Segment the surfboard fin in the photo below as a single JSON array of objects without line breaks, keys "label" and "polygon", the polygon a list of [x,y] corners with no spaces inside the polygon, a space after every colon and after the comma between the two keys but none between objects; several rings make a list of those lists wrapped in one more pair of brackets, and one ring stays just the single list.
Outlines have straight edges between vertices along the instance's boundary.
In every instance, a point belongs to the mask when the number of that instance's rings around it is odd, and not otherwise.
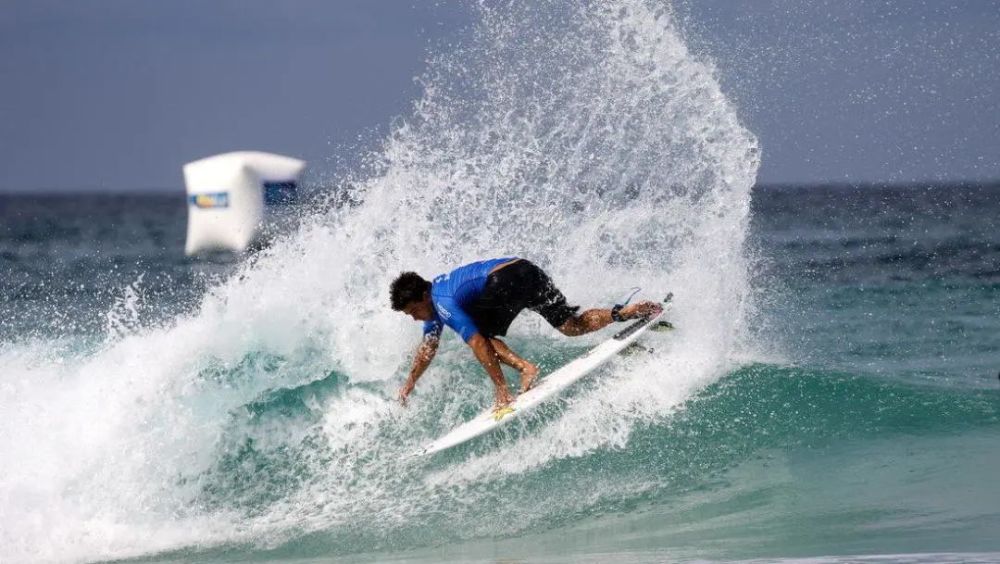
[{"label": "surfboard fin", "polygon": [[632,343],[627,347],[620,353],[624,356],[631,356],[636,354],[647,353],[652,353],[653,349],[647,347],[641,344],[637,343]]}]

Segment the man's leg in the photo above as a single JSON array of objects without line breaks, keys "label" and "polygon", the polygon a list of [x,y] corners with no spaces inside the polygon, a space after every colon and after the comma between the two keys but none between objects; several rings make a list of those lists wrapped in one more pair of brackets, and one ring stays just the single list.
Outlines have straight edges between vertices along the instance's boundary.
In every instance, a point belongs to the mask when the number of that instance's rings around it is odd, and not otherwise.
[{"label": "man's leg", "polygon": [[[613,322],[611,309],[590,309],[572,317],[558,327],[559,331],[568,336],[577,336],[600,330]],[[626,320],[640,318],[653,313],[662,307],[657,303],[649,301],[644,301],[622,307],[619,315]]]},{"label": "man's leg", "polygon": [[531,388],[537,378],[539,371],[537,366],[514,353],[504,342],[497,338],[493,337],[490,341],[496,352],[499,361],[514,368],[520,372],[521,382],[521,394]]},{"label": "man's leg", "polygon": [[[599,330],[614,322],[611,309],[590,309],[578,314],[578,307],[569,305],[565,295],[556,287],[549,275],[530,262],[524,261],[522,265],[527,271],[525,278],[516,286],[520,291],[529,294],[522,300],[525,305],[540,314],[554,327],[566,336],[578,336]],[[622,307],[618,315],[623,320],[635,319],[650,315],[663,307],[659,304],[649,301],[644,301]]]}]

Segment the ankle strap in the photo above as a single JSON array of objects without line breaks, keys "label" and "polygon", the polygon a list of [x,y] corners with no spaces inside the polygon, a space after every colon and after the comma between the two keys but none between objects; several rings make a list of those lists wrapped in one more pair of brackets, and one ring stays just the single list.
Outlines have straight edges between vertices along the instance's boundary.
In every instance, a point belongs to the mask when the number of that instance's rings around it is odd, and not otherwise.
[{"label": "ankle strap", "polygon": [[615,304],[611,309],[611,317],[613,321],[617,322],[621,322],[627,320],[621,316],[621,310],[624,308],[625,304]]}]

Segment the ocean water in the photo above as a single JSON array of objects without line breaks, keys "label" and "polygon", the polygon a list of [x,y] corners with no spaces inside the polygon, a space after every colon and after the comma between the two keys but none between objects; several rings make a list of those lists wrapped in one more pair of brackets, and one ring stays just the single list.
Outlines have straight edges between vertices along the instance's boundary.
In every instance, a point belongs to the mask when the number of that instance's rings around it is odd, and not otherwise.
[{"label": "ocean water", "polygon": [[[766,154],[720,89],[710,60],[689,51],[669,9],[655,2],[620,0],[573,8],[554,0],[481,8],[481,22],[457,45],[431,56],[421,97],[375,152],[314,191],[295,226],[258,253],[184,258],[184,195],[3,196],[0,200],[0,555],[2,562],[355,562],[651,562],[685,560],[1000,561],[1000,490],[993,481],[1000,456],[1000,185],[758,186],[756,168]],[[545,267],[571,299],[584,305],[611,304],[639,285],[647,298],[675,292],[674,332],[649,336],[651,352],[619,358],[540,410],[489,436],[427,461],[403,456],[474,414],[490,401],[491,387],[460,340],[448,338],[406,410],[392,401],[421,331],[387,306],[387,283],[403,268],[434,274],[464,261],[508,254],[527,256]],[[509,343],[550,370],[602,338],[566,339],[527,313],[513,327]]]}]

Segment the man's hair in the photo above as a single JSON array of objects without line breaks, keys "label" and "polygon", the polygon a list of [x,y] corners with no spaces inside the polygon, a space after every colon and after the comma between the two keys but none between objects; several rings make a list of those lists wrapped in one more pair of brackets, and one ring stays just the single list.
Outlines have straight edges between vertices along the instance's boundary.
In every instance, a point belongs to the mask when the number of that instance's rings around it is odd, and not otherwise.
[{"label": "man's hair", "polygon": [[390,294],[392,309],[400,312],[407,305],[412,302],[423,300],[424,294],[431,289],[431,283],[423,278],[415,272],[403,272],[391,283],[390,290]]}]

